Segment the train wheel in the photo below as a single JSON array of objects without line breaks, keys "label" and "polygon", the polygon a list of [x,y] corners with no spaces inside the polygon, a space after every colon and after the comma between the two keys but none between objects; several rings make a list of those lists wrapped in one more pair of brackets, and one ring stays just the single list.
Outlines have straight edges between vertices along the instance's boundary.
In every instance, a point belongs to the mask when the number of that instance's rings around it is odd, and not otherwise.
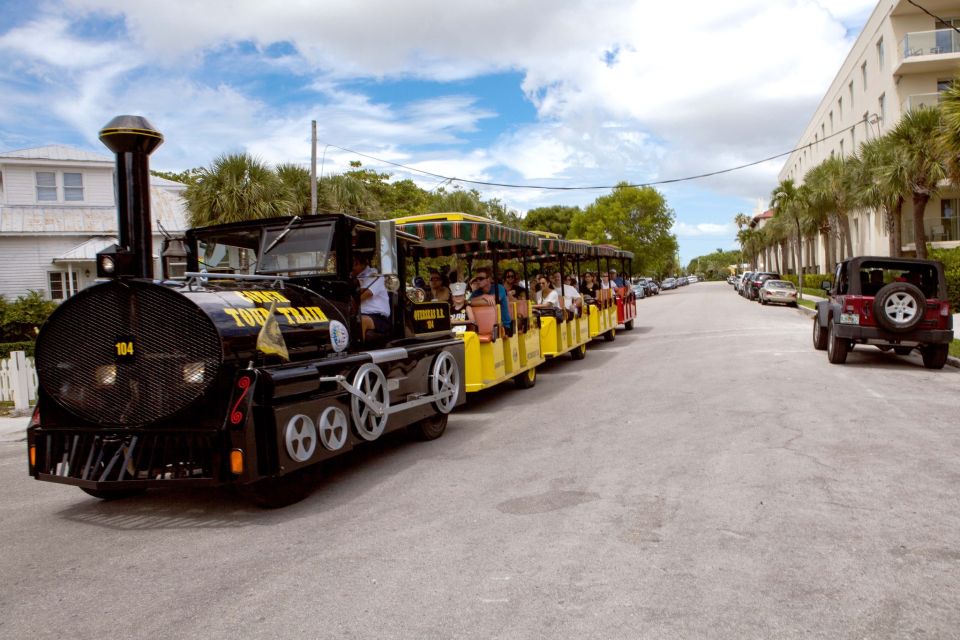
[{"label": "train wheel", "polygon": [[428,441],[436,439],[442,436],[447,426],[448,420],[448,414],[438,413],[408,426],[408,432],[413,438],[423,441]]},{"label": "train wheel", "polygon": [[576,360],[581,360],[585,358],[586,352],[586,345],[585,343],[576,347],[570,352],[573,359]]},{"label": "train wheel", "polygon": [[387,422],[389,405],[389,396],[386,383],[386,378],[382,371],[376,364],[366,363],[359,368],[354,378],[353,386],[360,390],[363,399],[351,393],[351,406],[353,419],[358,435],[368,441],[376,440],[384,431]]},{"label": "train wheel", "polygon": [[448,351],[442,351],[434,361],[430,381],[430,388],[433,395],[436,399],[432,406],[439,412],[445,414],[450,413],[456,405],[460,391],[459,368],[452,354]]},{"label": "train wheel", "polygon": [[534,367],[522,373],[514,378],[515,384],[518,389],[527,389],[533,387],[536,382],[536,368]]},{"label": "train wheel", "polygon": [[269,509],[282,508],[303,500],[312,493],[314,486],[314,479],[311,473],[312,469],[305,468],[280,477],[266,478],[247,485],[242,485],[237,488],[241,495],[259,507]]},{"label": "train wheel", "polygon": [[614,328],[603,334],[605,342],[606,341],[611,342],[615,340],[616,329]]},{"label": "train wheel", "polygon": [[144,494],[147,490],[144,488],[115,489],[91,489],[81,487],[81,490],[89,495],[104,501],[108,501],[124,499]]},{"label": "train wheel", "polygon": [[624,329],[628,331],[633,330],[634,326],[634,319],[630,319],[624,323]]}]

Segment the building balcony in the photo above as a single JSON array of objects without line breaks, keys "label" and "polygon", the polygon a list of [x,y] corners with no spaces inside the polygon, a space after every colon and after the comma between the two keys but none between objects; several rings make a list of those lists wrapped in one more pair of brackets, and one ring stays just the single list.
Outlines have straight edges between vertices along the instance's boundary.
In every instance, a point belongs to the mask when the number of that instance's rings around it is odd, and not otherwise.
[{"label": "building balcony", "polygon": [[899,50],[900,60],[893,72],[896,75],[950,71],[951,75],[956,71],[957,63],[960,59],[960,34],[950,28],[930,31],[912,32],[906,34],[900,42]]},{"label": "building balcony", "polygon": [[941,93],[931,93],[929,94],[920,94],[909,96],[901,105],[901,113],[905,113],[923,107],[934,107],[938,106],[941,100]]},{"label": "building balcony", "polygon": [[[924,227],[927,243],[937,247],[947,247],[960,246],[960,217],[924,220]],[[915,236],[913,226],[913,220],[905,215],[902,221],[902,242],[904,248],[915,249]]]}]

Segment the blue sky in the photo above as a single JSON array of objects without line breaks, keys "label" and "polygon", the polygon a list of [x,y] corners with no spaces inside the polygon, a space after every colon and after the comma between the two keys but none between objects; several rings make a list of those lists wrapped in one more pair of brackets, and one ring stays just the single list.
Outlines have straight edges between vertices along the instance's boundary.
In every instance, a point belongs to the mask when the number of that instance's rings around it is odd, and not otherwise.
[{"label": "blue sky", "polygon": [[[153,156],[153,168],[176,170],[205,165],[221,153],[247,150],[271,162],[309,163],[310,120],[317,119],[319,140],[426,171],[471,180],[542,186],[613,185],[620,181],[641,183],[720,170],[791,149],[874,6],[870,0],[736,0],[663,6],[638,0],[577,1],[391,2],[380,0],[269,3],[246,1],[53,0],[36,2],[3,2],[0,24],[0,151],[57,143],[105,152],[96,137],[98,129],[119,112],[145,115],[166,135],[166,142]],[[660,187],[674,210],[682,260],[735,245],[732,217],[739,212],[751,214],[766,201],[782,163],[778,160],[722,176]],[[480,187],[485,198],[497,197],[519,212],[550,204],[587,204],[607,191],[578,192]],[[438,180],[326,146],[325,171],[342,171],[352,159],[432,188]]]}]

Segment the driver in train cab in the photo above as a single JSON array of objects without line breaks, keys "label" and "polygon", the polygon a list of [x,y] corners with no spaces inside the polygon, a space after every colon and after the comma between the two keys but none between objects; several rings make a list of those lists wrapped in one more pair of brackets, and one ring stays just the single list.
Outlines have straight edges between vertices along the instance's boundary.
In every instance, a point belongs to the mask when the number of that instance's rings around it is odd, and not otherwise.
[{"label": "driver in train cab", "polygon": [[477,288],[473,291],[469,300],[471,306],[487,305],[491,304],[483,296],[492,295],[495,300],[494,304],[500,304],[501,325],[508,336],[513,336],[513,325],[510,313],[507,294],[505,288],[492,280],[491,271],[486,267],[480,267],[474,271]]},{"label": "driver in train cab", "polygon": [[354,250],[351,274],[357,278],[360,284],[361,327],[364,338],[370,329],[384,336],[389,335],[391,331],[389,297],[383,279],[370,265],[370,254]]}]

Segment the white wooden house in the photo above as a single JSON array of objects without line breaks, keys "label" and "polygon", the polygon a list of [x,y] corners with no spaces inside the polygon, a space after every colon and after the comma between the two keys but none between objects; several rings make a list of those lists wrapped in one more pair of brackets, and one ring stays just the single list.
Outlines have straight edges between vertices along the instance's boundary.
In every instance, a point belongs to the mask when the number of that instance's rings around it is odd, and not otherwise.
[{"label": "white wooden house", "polygon": [[[40,291],[48,298],[60,301],[94,282],[96,277],[95,258],[97,252],[117,241],[117,217],[114,158],[66,146],[52,145],[0,153],[0,294],[11,300],[32,290]],[[186,185],[156,177],[151,177],[151,205],[154,229],[154,255],[159,256],[162,238],[157,223],[172,233],[181,233],[186,227],[186,210],[182,195]],[[160,264],[156,260],[156,273],[160,274]]]}]

